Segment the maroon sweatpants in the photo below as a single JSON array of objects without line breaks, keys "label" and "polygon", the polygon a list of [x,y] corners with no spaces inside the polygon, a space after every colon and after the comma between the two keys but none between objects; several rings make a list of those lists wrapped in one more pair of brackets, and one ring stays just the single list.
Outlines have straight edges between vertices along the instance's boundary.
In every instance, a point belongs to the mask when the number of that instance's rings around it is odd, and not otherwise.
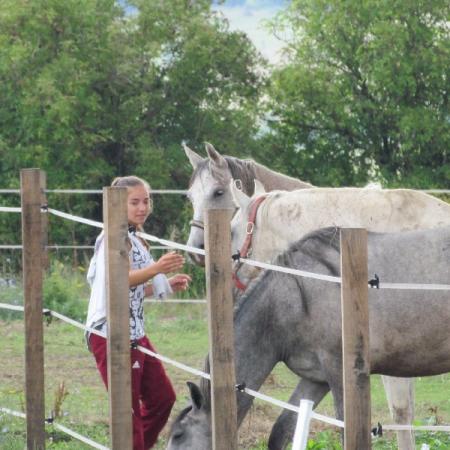
[{"label": "maroon sweatpants", "polygon": [[[133,450],[147,450],[154,445],[160,432],[168,420],[172,407],[175,402],[175,392],[160,360],[145,354],[136,349],[131,349],[132,397],[133,421]],[[91,348],[96,360],[97,367],[106,386],[108,389],[107,368],[107,340],[92,333],[89,338]],[[156,352],[146,336],[137,341],[138,345]]]}]

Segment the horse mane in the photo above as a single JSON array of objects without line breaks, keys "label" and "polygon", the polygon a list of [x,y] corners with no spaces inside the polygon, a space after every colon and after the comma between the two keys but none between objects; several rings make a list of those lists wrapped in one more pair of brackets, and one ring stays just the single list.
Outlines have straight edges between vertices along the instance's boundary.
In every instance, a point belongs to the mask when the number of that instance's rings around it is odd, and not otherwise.
[{"label": "horse mane", "polygon": [[250,160],[242,160],[237,158],[226,156],[225,158],[227,162],[233,179],[237,179],[241,180],[242,184],[242,189],[248,196],[252,196],[254,192],[254,180],[256,177],[255,169],[255,165],[254,161]]},{"label": "horse mane", "polygon": [[[292,268],[297,268],[298,264],[298,260],[297,253],[301,253],[301,260],[305,262],[309,260],[314,261],[318,265],[325,268],[329,275],[334,276],[340,276],[340,257],[335,258],[340,254],[340,235],[338,227],[327,227],[310,232],[297,241],[291,244],[289,248],[278,256],[272,264]],[[252,304],[246,299],[260,288],[266,290],[266,284],[263,280],[270,284],[270,278],[282,273],[271,270],[263,270],[260,274],[251,281],[244,294],[240,296],[235,306],[234,315],[235,319],[241,313],[246,306]],[[293,276],[301,292],[304,293],[303,284],[303,277]],[[301,295],[305,310],[307,310],[306,301]],[[258,297],[258,292],[255,293],[256,297]],[[292,275],[284,274],[287,277]]]},{"label": "horse mane", "polygon": [[339,227],[326,227],[311,232],[307,234],[299,240],[295,242],[283,253],[277,257],[275,264],[281,265],[287,267],[295,267],[296,263],[295,254],[300,251],[303,259],[307,258],[315,261],[322,266],[327,268],[328,272],[333,276],[340,276],[340,263],[337,267],[334,263],[334,259],[329,257],[330,253],[340,253],[340,236]]},{"label": "horse mane", "polygon": [[341,273],[340,262],[340,235],[338,227],[328,227],[312,231],[299,240],[295,242],[283,253],[277,259],[276,264],[287,267],[296,267],[298,264],[298,258],[296,258],[296,253],[300,252],[302,256],[302,261],[313,261],[316,266],[324,267],[329,275],[339,277]]},{"label": "horse mane", "polygon": [[[241,159],[234,157],[225,155],[224,158],[227,163],[232,178],[241,180],[243,193],[251,197],[254,193],[254,180],[257,179],[264,185],[266,191],[281,190],[289,191],[314,187],[309,183],[274,171],[261,164],[249,159]],[[224,185],[228,184],[230,180],[220,169],[216,170],[209,164],[210,161],[207,157],[198,163],[191,176],[189,183],[189,188],[202,170],[210,170],[212,175],[220,182]]]}]

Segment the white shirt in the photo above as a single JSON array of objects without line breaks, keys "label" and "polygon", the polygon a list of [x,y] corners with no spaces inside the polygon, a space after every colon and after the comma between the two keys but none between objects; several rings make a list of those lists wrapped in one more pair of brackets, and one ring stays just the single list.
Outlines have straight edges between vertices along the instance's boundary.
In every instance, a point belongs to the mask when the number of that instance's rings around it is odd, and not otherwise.
[{"label": "white shirt", "polygon": [[[102,232],[96,239],[93,256],[90,263],[87,275],[87,279],[90,285],[91,289],[86,325],[91,328],[95,328],[105,333],[107,332],[106,321],[106,282],[104,232]],[[134,340],[144,336],[143,302],[145,294],[145,284],[140,284],[129,289],[130,313],[130,339]],[[133,232],[128,234],[131,245],[131,249],[129,253],[130,261],[130,269],[133,270],[144,268],[154,263],[153,259],[147,249]],[[152,280],[153,289],[155,298],[163,299],[172,292],[171,288],[166,276],[162,274],[158,274]]]}]

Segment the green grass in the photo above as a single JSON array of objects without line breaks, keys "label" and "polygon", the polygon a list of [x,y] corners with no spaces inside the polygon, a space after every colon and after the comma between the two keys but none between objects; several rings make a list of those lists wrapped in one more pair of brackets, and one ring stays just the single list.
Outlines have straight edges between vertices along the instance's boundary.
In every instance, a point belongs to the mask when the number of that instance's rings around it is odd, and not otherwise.
[{"label": "green grass", "polygon": [[[82,331],[53,319],[52,323],[44,328],[45,337],[45,383],[46,415],[53,409],[58,387],[63,381],[69,393],[62,403],[62,414],[58,422],[104,445],[108,445],[108,398],[96,369],[92,355],[86,349]],[[146,306],[146,330],[159,352],[193,367],[201,369],[208,346],[206,314],[206,306],[201,304],[180,305],[174,304],[153,304]],[[0,348],[0,406],[19,411],[24,411],[24,364],[23,360],[24,344],[22,313],[11,312],[0,321],[2,332],[2,344]],[[416,416],[419,424],[428,420],[441,423],[450,423],[450,398],[449,394],[450,374],[435,377],[417,378],[416,383]],[[256,450],[265,448],[271,425],[280,412],[278,408],[256,400],[251,411],[241,428],[241,448]],[[25,445],[25,420],[0,413],[0,448],[6,450],[23,449]],[[262,388],[263,392],[282,400],[288,399],[298,379],[283,366],[278,365]],[[311,439],[308,446],[309,450],[340,448],[338,433],[323,424],[313,421]],[[374,375],[371,379],[372,391],[372,422],[391,423],[380,377]],[[178,369],[165,365],[175,386],[178,399],[172,418],[187,403],[188,391],[185,384],[187,380],[197,381],[194,377]],[[51,426],[47,426],[48,439],[47,448],[62,450],[86,449],[90,447],[57,431]],[[450,448],[450,434],[417,433],[417,449],[423,441],[438,450]],[[374,441],[373,448],[379,450],[396,449],[395,440],[391,432]],[[335,417],[331,397],[327,396],[318,408],[318,412]],[[20,289],[3,289],[0,295],[0,303],[20,297]],[[158,450],[165,448],[166,429],[157,445]],[[82,308],[86,308],[86,300],[78,299]]]}]

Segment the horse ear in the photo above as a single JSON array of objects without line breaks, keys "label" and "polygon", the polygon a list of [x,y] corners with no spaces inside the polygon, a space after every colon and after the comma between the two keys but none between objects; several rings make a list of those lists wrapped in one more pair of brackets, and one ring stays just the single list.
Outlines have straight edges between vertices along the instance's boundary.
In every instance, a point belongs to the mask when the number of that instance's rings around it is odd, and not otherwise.
[{"label": "horse ear", "polygon": [[217,166],[222,167],[227,167],[227,163],[224,157],[215,149],[213,145],[207,142],[205,142],[205,147],[209,158],[212,163]]},{"label": "horse ear", "polygon": [[188,158],[193,168],[195,169],[202,160],[201,156],[200,156],[192,150],[183,142],[182,145],[186,155]]},{"label": "horse ear", "polygon": [[196,384],[191,382],[187,382],[187,385],[189,389],[193,407],[200,410],[203,404],[203,397],[201,392],[199,388]]},{"label": "horse ear", "polygon": [[254,186],[255,184],[254,193],[255,196],[259,196],[264,194],[266,193],[265,189],[263,185],[258,179],[254,179]]},{"label": "horse ear", "polygon": [[242,190],[238,188],[235,182],[239,180],[233,180],[233,178],[230,182],[230,188],[234,201],[238,207],[242,209],[246,207],[249,203],[251,198],[247,196]]}]

